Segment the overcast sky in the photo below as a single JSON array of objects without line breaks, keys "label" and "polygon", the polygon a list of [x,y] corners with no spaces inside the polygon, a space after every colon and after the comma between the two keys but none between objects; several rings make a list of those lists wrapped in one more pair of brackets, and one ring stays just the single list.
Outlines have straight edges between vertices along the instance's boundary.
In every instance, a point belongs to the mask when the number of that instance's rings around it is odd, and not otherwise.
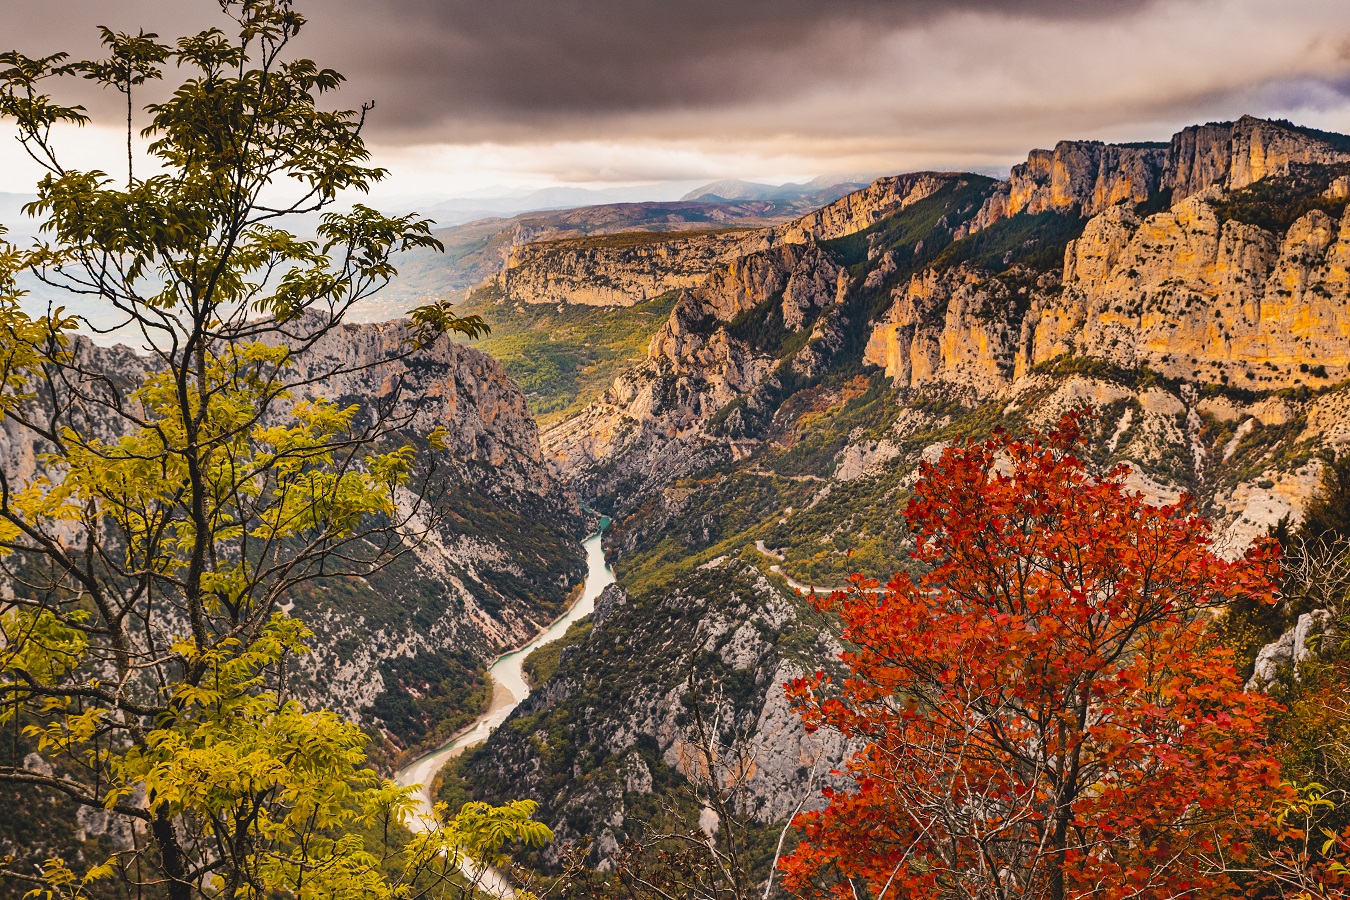
[{"label": "overcast sky", "polygon": [[[375,101],[368,136],[380,161],[394,172],[385,195],[450,195],[488,186],[607,185],[736,177],[777,182],[835,172],[967,169],[1002,173],[1030,149],[1064,139],[1163,140],[1183,125],[1252,113],[1350,133],[1350,2],[1343,0],[656,0],[300,0],[310,23],[297,49],[349,76],[345,102]],[[0,0],[0,43],[35,55],[62,49],[93,54],[96,25],[174,35],[220,21],[214,0]],[[115,169],[116,137],[95,127],[70,138],[75,163]],[[0,148],[0,190],[27,191],[33,174],[6,140]]]}]

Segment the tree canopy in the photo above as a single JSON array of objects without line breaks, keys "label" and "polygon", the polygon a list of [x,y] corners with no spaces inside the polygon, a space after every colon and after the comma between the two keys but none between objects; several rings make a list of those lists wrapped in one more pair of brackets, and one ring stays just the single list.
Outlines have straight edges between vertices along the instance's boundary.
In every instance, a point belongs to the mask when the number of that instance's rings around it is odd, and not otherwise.
[{"label": "tree canopy", "polygon": [[[4,875],[54,894],[109,893],[227,897],[385,897],[462,887],[461,859],[491,859],[508,840],[547,841],[529,803],[466,808],[461,817],[402,846],[367,846],[361,830],[388,831],[411,806],[411,795],[368,769],[361,729],[328,711],[307,709],[297,697],[294,670],[310,631],[287,612],[294,589],[313,579],[362,576],[388,563],[418,539],[419,506],[411,424],[418,405],[394,376],[366,402],[342,405],[326,396],[326,386],[367,366],[332,351],[351,308],[389,282],[398,250],[437,246],[426,220],[339,202],[381,180],[361,137],[369,107],[330,110],[321,99],[341,86],[342,75],[289,52],[305,21],[288,0],[220,0],[225,25],[165,43],[155,34],[102,31],[105,59],[0,53],[0,112],[44,173],[28,211],[42,220],[42,238],[30,247],[0,245],[0,412],[9,451],[0,462],[0,631],[0,719],[10,744],[0,782],[51,792],[124,823],[121,842],[106,860],[9,861]],[[74,77],[126,94],[127,176],[66,166],[53,126],[91,121],[84,108],[59,103],[53,92]],[[98,331],[98,323],[54,307],[41,315],[23,311],[19,277],[23,274],[115,314],[116,336],[138,352],[99,349],[77,331]],[[411,311],[402,341],[378,362],[400,363],[449,331],[478,334],[485,326],[437,302]],[[161,101],[137,107],[140,89],[175,72],[179,80]],[[140,123],[153,171],[138,174],[131,150]],[[314,238],[289,231],[297,217],[318,215]],[[443,448],[443,434],[433,429],[426,443]]]},{"label": "tree canopy", "polygon": [[1081,414],[1071,414],[1047,434],[1018,439],[1001,432],[986,441],[950,446],[935,465],[925,464],[905,514],[916,543],[917,576],[899,575],[884,588],[858,578],[854,590],[825,601],[843,620],[850,676],[836,689],[821,677],[798,681],[792,688],[807,728],[833,727],[864,745],[847,765],[855,789],[827,791],[828,807],[798,817],[804,840],[784,865],[787,884],[808,895],[1003,898],[1238,896],[1255,839],[1272,828],[1276,804],[1290,800],[1265,734],[1273,702],[1259,692],[1245,692],[1229,652],[1210,638],[1210,612],[1242,597],[1273,603],[1277,558],[1268,543],[1231,562],[1210,549],[1207,523],[1181,503],[1156,508],[1126,487],[1124,467],[1095,475],[1077,453],[1083,438]]}]

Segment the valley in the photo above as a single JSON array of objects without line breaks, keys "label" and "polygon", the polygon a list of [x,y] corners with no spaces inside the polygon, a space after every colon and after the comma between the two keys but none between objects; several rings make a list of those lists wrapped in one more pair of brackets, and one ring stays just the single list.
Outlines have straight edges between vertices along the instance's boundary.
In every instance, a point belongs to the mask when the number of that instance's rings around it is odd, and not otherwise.
[{"label": "valley", "polygon": [[[827,730],[804,732],[786,686],[813,673],[843,676],[841,621],[817,600],[851,584],[882,584],[915,568],[905,512],[918,481],[952,445],[1053,427],[1063,414],[1087,407],[1085,461],[1096,473],[1123,467],[1130,490],[1159,505],[1187,497],[1214,525],[1213,548],[1231,560],[1262,536],[1296,527],[1336,456],[1350,446],[1350,138],[1249,117],[1186,129],[1162,144],[1071,142],[1034,152],[1004,180],[956,171],[887,176],[836,197],[728,201],[719,198],[534,213],[442,231],[446,249],[404,252],[400,281],[298,359],[307,393],[371,411],[386,401],[407,412],[405,435],[428,455],[398,501],[411,512],[403,552],[367,579],[321,579],[296,592],[287,609],[313,629],[312,651],[299,662],[302,696],[363,727],[379,771],[416,790],[412,831],[428,827],[433,803],[534,801],[554,841],[515,853],[515,862],[552,876],[579,858],[602,873],[662,839],[734,829],[754,878],[764,879],[793,834],[786,824],[796,812],[817,810],[858,741]],[[411,325],[391,315],[414,300],[460,297],[455,314],[482,317],[491,333],[441,338],[401,360]],[[122,841],[58,803],[40,813],[91,847]],[[150,370],[131,350],[79,344],[102,369],[135,381]],[[1272,619],[1237,648],[1246,674],[1288,623]],[[36,449],[5,429],[5,452],[30,471],[40,466]],[[493,875],[491,891],[508,894],[506,875]],[[450,439],[434,447],[425,436],[441,427]]]},{"label": "valley", "polygon": [[[1095,467],[1128,466],[1131,487],[1158,504],[1189,494],[1215,525],[1215,546],[1231,556],[1282,523],[1295,522],[1319,486],[1325,455],[1349,443],[1350,263],[1346,209],[1350,143],[1281,123],[1247,120],[1186,130],[1165,144],[1123,147],[1078,142],[1035,153],[1005,181],[949,172],[889,177],[799,220],[736,235],[737,250],[690,282],[651,282],[662,301],[595,292],[701,262],[704,245],[677,235],[666,246],[668,270],[649,257],[603,256],[562,241],[516,255],[512,266],[468,303],[509,335],[570,316],[581,343],[630,327],[626,352],[556,417],[540,405],[543,455],[580,497],[615,516],[604,540],[618,583],[601,597],[589,621],[555,645],[545,680],[482,746],[457,759],[440,782],[441,799],[533,797],[564,845],[585,840],[598,861],[646,831],[695,823],[687,714],[691,689],[716,692],[731,738],[746,742],[755,760],[743,811],[764,853],[812,766],[839,764],[846,747],[794,735],[781,685],[830,662],[840,652],[834,627],[798,591],[807,584],[840,585],[854,572],[884,581],[911,565],[903,510],[921,467],[954,441],[1048,426],[1069,409],[1092,406],[1090,453]],[[517,372],[548,355],[521,348]],[[536,860],[556,865],[556,846]]]},{"label": "valley", "polygon": [[8,0],[0,61],[0,375],[0,900],[1350,900],[1350,8],[1343,0],[1038,3],[539,3],[241,0],[49,4]]}]

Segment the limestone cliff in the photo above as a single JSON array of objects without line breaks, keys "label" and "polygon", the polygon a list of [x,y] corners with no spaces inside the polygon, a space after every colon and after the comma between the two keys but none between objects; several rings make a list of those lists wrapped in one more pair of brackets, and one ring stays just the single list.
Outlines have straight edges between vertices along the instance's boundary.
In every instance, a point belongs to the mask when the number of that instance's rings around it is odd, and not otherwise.
[{"label": "limestone cliff", "polygon": [[1162,212],[1142,218],[1128,202],[1112,206],[1091,219],[1066,251],[1062,274],[1045,273],[1026,280],[962,269],[920,272],[895,291],[893,304],[871,333],[865,358],[909,387],[940,378],[965,385],[986,396],[1038,365],[1067,354],[1099,358],[1126,367],[1144,366],[1170,377],[1262,389],[1334,383],[1350,375],[1350,217],[1334,206],[1311,209],[1278,234],[1222,215],[1234,195],[1213,187]]},{"label": "limestone cliff", "polygon": [[728,442],[712,438],[704,427],[729,403],[757,389],[773,371],[774,359],[730,335],[724,324],[707,330],[703,304],[687,295],[678,302],[669,320],[652,339],[647,358],[616,380],[603,396],[574,418],[553,427],[544,436],[544,449],[557,468],[568,475],[587,496],[604,497],[612,504],[638,498],[651,488],[728,455]]},{"label": "limestone cliff", "polygon": [[672,290],[692,287],[702,282],[718,265],[746,254],[752,246],[762,243],[762,237],[741,230],[706,233],[624,235],[620,238],[586,238],[536,242],[513,248],[498,280],[508,300],[530,303],[571,303],[607,306],[630,306]]},{"label": "limestone cliff", "polygon": [[959,173],[920,172],[879,178],[870,185],[793,222],[770,229],[774,243],[802,243],[810,240],[823,241],[842,237],[862,231],[872,225],[907,208],[965,177]]},{"label": "limestone cliff", "polygon": [[1114,208],[1093,221],[1066,254],[1062,295],[1044,300],[1030,323],[1027,362],[1034,365],[1069,351],[1094,356],[1127,366],[1144,365],[1171,377],[1228,383],[1262,389],[1333,383],[1350,375],[1350,218],[1315,209],[1296,220],[1283,234],[1273,234],[1251,224],[1220,219],[1212,202],[1219,195],[1201,194],[1142,221],[1125,207]]},{"label": "limestone cliff", "polygon": [[1011,283],[965,267],[942,272],[929,269],[912,277],[908,284],[897,289],[890,311],[872,331],[863,355],[867,362],[880,366],[898,384],[914,387],[935,381],[957,385],[980,397],[1009,379],[1015,369],[1019,347],[1020,315],[1029,301],[1027,284]]},{"label": "limestone cliff", "polygon": [[[646,359],[617,379],[601,398],[576,417],[551,428],[543,437],[547,456],[588,495],[609,498],[642,496],[646,490],[714,461],[741,453],[743,429],[738,413],[719,416],[732,402],[749,398],[750,407],[758,405],[755,394],[773,384],[776,356],[733,332],[748,314],[772,304],[772,314],[788,334],[802,332],[810,321],[814,325],[793,363],[805,371],[819,368],[821,351],[838,347],[839,336],[816,316],[837,301],[847,282],[846,273],[817,243],[782,244],[738,259],[717,270],[700,286],[683,293],[668,319],[651,339]],[[707,427],[720,417],[722,426],[717,436]]]},{"label": "limestone cliff", "polygon": [[1077,208],[1090,217],[1119,202],[1144,203],[1166,192],[1175,202],[1215,186],[1237,190],[1274,175],[1285,175],[1298,165],[1328,165],[1350,161],[1350,142],[1339,136],[1246,116],[1234,122],[1192,126],[1174,135],[1168,144],[1109,144],[1093,141],[1062,141],[1052,150],[1032,150],[1026,162],[1013,168],[1009,179],[988,200],[970,227],[970,233],[1011,215]]}]

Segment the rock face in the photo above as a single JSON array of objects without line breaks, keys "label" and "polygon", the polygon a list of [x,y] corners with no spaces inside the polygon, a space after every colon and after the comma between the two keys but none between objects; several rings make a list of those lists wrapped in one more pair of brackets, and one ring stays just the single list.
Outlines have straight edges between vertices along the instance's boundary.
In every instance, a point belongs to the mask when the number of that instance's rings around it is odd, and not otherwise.
[{"label": "rock face", "polygon": [[1079,209],[1083,215],[1094,215],[1119,202],[1143,203],[1167,190],[1175,202],[1217,185],[1230,190],[1245,187],[1269,176],[1288,174],[1295,165],[1329,165],[1350,161],[1350,144],[1331,135],[1246,116],[1235,122],[1191,126],[1173,136],[1169,144],[1109,144],[1087,141],[1062,141],[1052,150],[1032,150],[1026,162],[1013,168],[1009,180],[986,201],[972,231],[1014,214]]},{"label": "rock face", "polygon": [[1159,146],[1110,145],[1097,142],[1063,141],[1053,151],[1033,150],[1026,163],[1013,167],[1009,181],[1008,216],[1023,212],[1035,214],[1050,210],[1065,210],[1079,205],[1084,214],[1091,215],[1122,201],[1137,203],[1146,201],[1160,189],[1167,160],[1167,148]]},{"label": "rock face", "polygon": [[1333,216],[1314,208],[1279,235],[1235,220],[1220,220],[1218,206],[1226,195],[1213,189],[1142,220],[1127,203],[1110,207],[1090,220],[1080,237],[1069,244],[1061,278],[1040,277],[1030,285],[962,269],[921,272],[896,291],[892,307],[871,332],[865,358],[904,385],[915,386],[938,379],[966,385],[981,396],[993,393],[1039,364],[1067,354],[1095,357],[1126,367],[1145,366],[1170,377],[1227,383],[1261,389],[1335,383],[1350,374],[1350,215]]},{"label": "rock face", "polygon": [[[577,538],[583,531],[575,499],[551,473],[542,456],[537,428],[519,389],[494,358],[444,338],[407,360],[390,361],[410,334],[402,321],[344,326],[327,335],[298,360],[299,371],[317,380],[315,392],[335,400],[365,404],[397,398],[396,415],[408,415],[407,429],[421,435],[440,425],[446,429],[447,450],[436,452],[436,474],[422,488],[429,507],[414,525],[431,528],[409,556],[342,593],[319,592],[296,599],[296,612],[316,631],[315,648],[303,663],[317,687],[319,700],[360,722],[370,717],[369,705],[385,691],[425,690],[424,686],[390,683],[392,661],[462,651],[483,660],[528,639],[557,614],[570,588],[581,581],[585,567]],[[413,494],[402,501],[411,509]]]},{"label": "rock face", "polygon": [[1326,631],[1332,619],[1331,613],[1326,610],[1317,610],[1300,615],[1295,625],[1273,642],[1261,648],[1256,658],[1254,672],[1247,685],[1250,690],[1277,681],[1285,668],[1293,668],[1291,674],[1296,681],[1298,677],[1297,666],[1315,654],[1315,648],[1309,645],[1311,640]]},{"label": "rock face", "polygon": [[[692,677],[705,708],[716,707],[724,741],[733,735],[748,751],[741,813],[754,822],[775,823],[789,816],[801,801],[808,810],[820,805],[819,789],[849,749],[838,733],[805,734],[787,701],[783,685],[839,653],[838,645],[826,634],[800,652],[786,652],[776,646],[801,626],[803,602],[743,562],[721,557],[706,563],[675,589],[632,598],[613,588],[599,600],[587,641],[563,650],[557,674],[527,699],[509,721],[465,762],[483,796],[498,800],[527,795],[541,802],[541,816],[560,836],[554,847],[587,835],[595,839],[596,856],[608,856],[644,822],[642,812],[631,822],[634,809],[650,808],[649,794],[668,788],[675,774],[690,778],[708,777],[685,711]],[[646,677],[633,680],[627,668],[639,659]]]},{"label": "rock face", "polygon": [[[743,432],[737,411],[719,416],[735,401],[748,399],[749,406],[757,405],[756,393],[772,385],[777,359],[731,332],[738,319],[770,302],[785,332],[800,333],[810,319],[814,325],[793,363],[803,373],[816,369],[841,340],[826,317],[817,318],[818,312],[836,303],[847,284],[846,273],[816,242],[780,244],[725,264],[698,287],[683,293],[665,324],[652,336],[646,359],[617,379],[601,398],[576,417],[551,428],[544,436],[544,451],[553,464],[591,497],[638,497],[651,488],[740,451],[737,439]],[[721,435],[710,434],[708,426],[720,417]]]},{"label": "rock face", "polygon": [[1063,296],[1045,303],[1032,330],[1029,361],[1034,364],[1071,350],[1130,366],[1142,364],[1173,377],[1227,381],[1249,387],[1286,387],[1298,383],[1329,383],[1345,378],[1350,366],[1350,217],[1333,218],[1317,208],[1295,221],[1284,234],[1272,234],[1254,225],[1221,220],[1205,194],[1141,221],[1125,207],[1114,208],[1091,222],[1066,255]]},{"label": "rock face", "polygon": [[508,300],[532,303],[570,303],[606,306],[630,306],[672,290],[692,287],[702,282],[720,264],[747,254],[749,246],[763,241],[740,230],[697,234],[625,236],[621,239],[587,238],[533,243],[513,248],[504,270],[498,278]]},{"label": "rock face", "polygon": [[544,497],[562,490],[543,465],[537,428],[520,391],[497,360],[487,354],[451,340],[439,340],[405,360],[391,361],[411,336],[403,320],[389,322],[345,325],[331,332],[299,358],[298,369],[305,378],[319,378],[316,391],[331,398],[347,398],[364,403],[391,398],[397,392],[402,399],[399,409],[413,414],[406,427],[423,434],[438,426],[447,429],[448,455],[457,465],[477,464],[491,467],[500,486]]},{"label": "rock face", "polygon": [[651,484],[658,484],[712,462],[730,452],[725,441],[714,441],[703,429],[726,405],[758,388],[772,372],[774,360],[731,335],[723,323],[706,331],[707,306],[690,294],[679,300],[668,321],[651,340],[647,358],[615,381],[605,394],[574,418],[551,428],[544,436],[545,450],[555,466],[570,476],[591,496],[615,497],[622,487],[625,495],[638,496]]},{"label": "rock face", "polygon": [[903,210],[966,177],[959,173],[921,172],[880,178],[870,185],[791,223],[771,229],[773,243],[803,243],[809,240],[829,240],[853,234]]},{"label": "rock face", "polygon": [[936,381],[959,385],[980,397],[1008,381],[1016,366],[1021,322],[1018,310],[1025,310],[1029,298],[1025,286],[1014,287],[962,266],[942,273],[930,269],[913,277],[906,286],[897,289],[892,307],[871,332],[864,354],[865,361],[881,367],[896,383],[912,387]]}]

